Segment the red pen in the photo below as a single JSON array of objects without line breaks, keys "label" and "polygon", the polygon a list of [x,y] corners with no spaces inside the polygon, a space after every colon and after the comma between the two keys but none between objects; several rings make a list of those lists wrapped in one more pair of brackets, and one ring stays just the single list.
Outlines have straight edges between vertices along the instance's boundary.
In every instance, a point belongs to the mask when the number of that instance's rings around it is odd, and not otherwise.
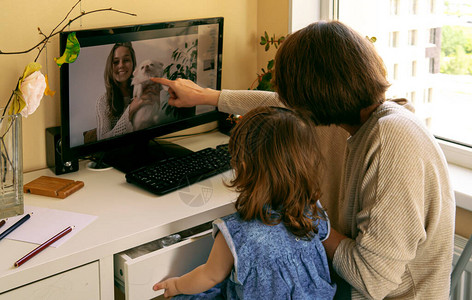
[{"label": "red pen", "polygon": [[33,257],[53,243],[58,240],[72,231],[75,226],[70,226],[65,229],[54,236],[27,254],[14,263],[14,267],[18,267]]},{"label": "red pen", "polygon": [[0,221],[0,228],[5,224],[7,219]]}]

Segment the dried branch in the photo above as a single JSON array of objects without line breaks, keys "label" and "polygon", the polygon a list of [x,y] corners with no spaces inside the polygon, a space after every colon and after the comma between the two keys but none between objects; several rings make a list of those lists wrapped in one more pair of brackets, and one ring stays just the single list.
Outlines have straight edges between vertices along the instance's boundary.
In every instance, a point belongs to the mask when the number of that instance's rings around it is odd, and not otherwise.
[{"label": "dried branch", "polygon": [[[68,17],[77,6],[82,0],[78,0],[72,7],[63,19],[63,20],[56,25],[49,35],[50,36],[47,36],[44,34],[42,32],[40,28],[41,27],[38,27],[38,31],[46,38],[44,39],[43,40],[43,47],[40,49],[39,50],[38,54],[35,59],[34,62],[36,62],[39,57],[39,56],[49,40],[50,37],[52,37],[57,28],[64,22],[66,21]],[[36,45],[39,47],[40,44]],[[61,29],[64,30],[64,29],[65,28]]]},{"label": "dried branch", "polygon": [[82,11],[81,14],[70,20],[58,31],[56,31],[67,19],[73,10],[82,0],[79,0],[71,9],[66,15],[64,19],[54,28],[48,36],[47,36],[41,31],[39,27],[38,28],[39,33],[45,37],[42,40],[32,47],[24,51],[4,52],[0,50],[0,55],[12,55],[29,53],[35,49],[38,49],[39,51],[34,61],[36,62],[39,56],[46,45],[50,38],[59,34],[65,30],[72,23],[86,15],[95,13],[100,12],[109,11],[128,15],[133,16],[137,16],[136,14],[123,11],[111,8],[106,8],[93,10],[88,12]]}]

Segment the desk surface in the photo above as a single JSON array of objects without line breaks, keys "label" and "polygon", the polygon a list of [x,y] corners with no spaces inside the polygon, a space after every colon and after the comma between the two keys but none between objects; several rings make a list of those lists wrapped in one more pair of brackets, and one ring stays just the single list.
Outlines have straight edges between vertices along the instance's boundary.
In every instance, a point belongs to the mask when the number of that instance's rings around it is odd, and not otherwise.
[{"label": "desk surface", "polygon": [[[229,190],[222,184],[222,180],[228,179],[232,175],[231,170],[185,189],[159,197],[126,182],[124,174],[114,169],[101,171],[91,170],[86,167],[87,160],[80,164],[79,171],[58,176],[62,178],[84,181],[84,187],[65,199],[60,199],[37,195],[25,194],[25,205],[37,206],[98,216],[98,218],[64,244],[57,248],[49,248],[18,268],[13,267],[14,262],[37,246],[36,244],[5,239],[0,242],[0,293],[87,263],[98,260],[173,233],[234,212],[233,202],[237,194]],[[175,142],[194,151],[212,145],[227,143],[228,137],[220,133],[213,133],[181,140]],[[45,169],[24,174],[24,182],[26,183],[42,175],[55,176],[51,170]],[[187,199],[197,197],[204,192],[203,201],[196,201],[192,203]]]}]

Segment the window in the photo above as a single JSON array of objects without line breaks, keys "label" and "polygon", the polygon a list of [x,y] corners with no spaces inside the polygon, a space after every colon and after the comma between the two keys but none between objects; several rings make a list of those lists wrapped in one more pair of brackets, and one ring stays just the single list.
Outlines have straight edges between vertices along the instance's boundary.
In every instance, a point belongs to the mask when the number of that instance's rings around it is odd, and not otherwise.
[{"label": "window", "polygon": [[432,44],[437,44],[436,35],[436,33],[437,29],[435,28],[430,28],[429,31],[429,43]]},{"label": "window", "polygon": [[[387,97],[398,98],[411,98],[411,83],[411,79],[405,69],[412,60],[417,60],[417,78],[414,82],[417,86],[418,98],[425,109],[417,111],[418,116],[436,136],[450,165],[451,175],[456,193],[456,200],[459,207],[472,211],[472,193],[469,182],[472,175],[472,120],[470,116],[472,101],[472,74],[459,75],[445,74],[441,70],[446,63],[457,66],[466,65],[459,62],[470,60],[471,52],[464,44],[471,44],[472,12],[470,8],[470,0],[422,0],[417,3],[417,15],[409,14],[410,0],[366,0],[361,2],[349,0],[291,0],[292,13],[295,11],[294,6],[299,6],[299,9],[304,10],[305,2],[316,3],[317,9],[314,13],[320,17],[306,20],[307,24],[320,19],[339,19],[364,35],[378,38],[375,45],[385,62],[392,86]],[[460,39],[452,39],[448,31],[445,38],[442,31],[452,19],[455,24],[455,37],[459,33]],[[411,28],[418,29],[417,46],[409,46],[406,37]],[[453,40],[460,41],[459,46],[465,53],[460,50],[445,54],[447,50],[456,48],[446,45]],[[447,129],[442,132],[435,129],[445,121]],[[393,39],[391,32],[398,32]],[[292,19],[300,18],[291,14]],[[395,47],[390,46],[395,39]],[[458,12],[455,17],[451,12]],[[449,116],[449,120],[441,120]],[[457,80],[452,76],[457,76]]]},{"label": "window", "polygon": [[399,8],[400,0],[390,0],[390,14],[394,16],[400,15],[399,14]]},{"label": "window", "polygon": [[292,33],[304,27],[321,18],[321,7],[320,0],[291,0],[291,13],[289,17],[289,28]]},{"label": "window", "polygon": [[408,33],[408,44],[411,46],[416,46],[417,44],[417,30],[409,30]]},{"label": "window", "polygon": [[415,105],[417,104],[416,97],[416,93],[415,91],[411,91],[411,92],[407,94],[407,98]]},{"label": "window", "polygon": [[395,31],[396,32],[390,32],[389,35],[389,46],[393,48],[395,48],[399,47],[399,32]]},{"label": "window", "polygon": [[[335,15],[340,20],[366,36],[375,36],[377,40],[375,44],[387,67],[389,79],[392,85],[388,92],[387,97],[407,95],[410,101],[415,101],[415,108],[420,118],[437,138],[451,142],[448,147],[454,150],[454,154],[449,154],[449,150],[444,150],[448,160],[468,168],[472,168],[472,100],[472,45],[472,11],[470,7],[470,0],[456,0],[452,1],[440,0],[364,0],[360,6],[355,0],[334,0]],[[414,83],[411,82],[411,76],[415,77]],[[416,90],[411,90],[413,83]]]},{"label": "window", "polygon": [[399,78],[399,64],[394,64],[393,71],[393,78],[394,80],[398,80]]},{"label": "window", "polygon": [[412,61],[411,66],[411,75],[412,77],[416,77],[417,75],[417,61]]},{"label": "window", "polygon": [[429,61],[428,67],[428,71],[430,74],[434,74],[435,68],[435,59],[433,58],[428,58],[428,63]]},{"label": "window", "polygon": [[433,14],[435,13],[436,5],[436,0],[429,0],[429,13]]},{"label": "window", "polygon": [[410,4],[409,13],[413,15],[419,14],[418,13],[418,0],[410,0]]},{"label": "window", "polygon": [[428,88],[426,94],[427,95],[426,100],[427,103],[432,103],[433,95],[433,88]]}]

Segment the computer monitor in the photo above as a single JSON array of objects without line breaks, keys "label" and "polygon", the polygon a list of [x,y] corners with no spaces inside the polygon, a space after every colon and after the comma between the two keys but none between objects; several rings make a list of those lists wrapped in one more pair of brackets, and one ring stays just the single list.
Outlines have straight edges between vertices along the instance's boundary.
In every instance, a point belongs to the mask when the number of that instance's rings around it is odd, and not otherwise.
[{"label": "computer monitor", "polygon": [[[168,155],[176,155],[187,152],[171,143],[155,143],[154,138],[202,124],[225,119],[226,115],[219,112],[213,106],[197,106],[193,108],[179,109],[170,106],[167,102],[169,95],[166,89],[149,85],[149,81],[144,83],[132,82],[140,76],[136,73],[131,77],[133,93],[124,100],[112,102],[112,94],[120,94],[110,88],[107,93],[105,81],[120,81],[112,76],[109,65],[117,62],[107,62],[107,58],[116,44],[127,45],[131,44],[134,56],[128,48],[127,59],[134,65],[134,70],[139,69],[141,64],[148,60],[152,61],[152,68],[157,68],[162,76],[170,79],[185,78],[194,81],[201,86],[216,89],[221,89],[222,46],[223,42],[223,17],[167,22],[151,24],[74,31],[80,46],[80,53],[75,63],[63,64],[60,70],[61,94],[61,124],[62,160],[68,161],[85,157],[100,160],[122,171],[127,172]],[[120,118],[126,114],[128,103],[138,97],[147,100],[149,105],[142,106],[128,123]],[[60,52],[64,53],[69,32],[63,32],[60,36]],[[150,104],[157,99],[159,104]],[[139,119],[135,117],[140,113]]]}]

